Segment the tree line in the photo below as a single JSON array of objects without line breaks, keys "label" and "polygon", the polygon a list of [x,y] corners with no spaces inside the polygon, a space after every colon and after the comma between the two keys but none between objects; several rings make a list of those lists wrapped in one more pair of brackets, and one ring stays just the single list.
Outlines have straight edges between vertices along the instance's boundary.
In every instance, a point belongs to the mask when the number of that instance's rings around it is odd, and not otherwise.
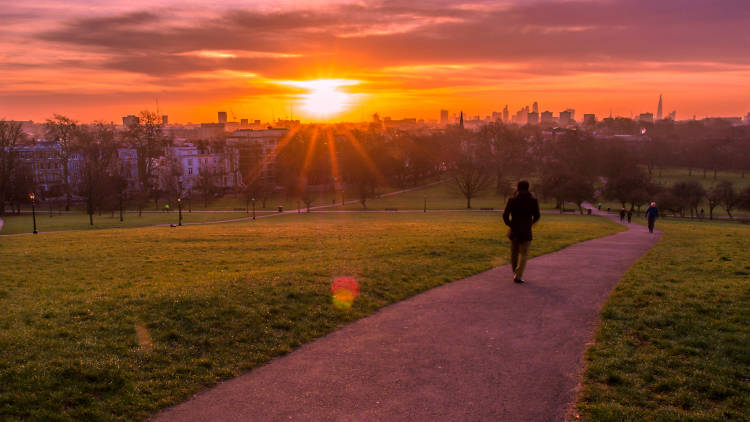
[{"label": "tree line", "polygon": [[[710,219],[719,205],[730,215],[738,208],[750,208],[750,191],[738,189],[729,181],[715,182],[709,189],[694,180],[667,186],[656,183],[655,178],[665,167],[687,167],[690,174],[702,168],[704,178],[715,177],[719,170],[734,170],[744,174],[750,161],[750,127],[737,127],[719,122],[674,122],[666,120],[651,124],[618,118],[605,120],[589,130],[554,129],[491,123],[474,132],[453,126],[439,131],[405,131],[348,125],[305,125],[291,131],[269,156],[257,145],[250,145],[241,152],[238,171],[243,182],[236,193],[244,197],[247,205],[256,198],[264,207],[268,197],[279,190],[310,207],[322,190],[327,189],[340,195],[340,200],[358,200],[365,209],[368,200],[386,188],[405,188],[448,177],[471,209],[471,200],[488,190],[504,198],[513,193],[513,183],[521,178],[532,178],[538,194],[562,211],[566,204],[573,204],[583,213],[582,202],[600,199],[614,201],[630,209],[637,209],[655,199],[662,208],[681,214],[698,214],[702,203],[706,205]],[[81,181],[74,188],[67,174],[63,180],[66,209],[70,207],[73,192],[83,198],[92,223],[95,210],[124,208],[129,204],[142,208],[147,201],[182,195],[179,179],[183,169],[167,148],[172,142],[165,134],[156,113],[143,111],[137,123],[118,133],[112,125],[101,123],[83,125],[58,114],[47,121],[48,138],[59,143],[59,158],[68,170],[67,162],[75,153],[81,159]],[[4,203],[21,204],[31,188],[33,178],[14,158],[14,152],[24,135],[16,123],[0,122],[0,194]],[[117,151],[117,146],[127,146],[136,151],[137,190],[129,189]],[[205,207],[215,187],[210,178],[202,172],[196,188],[202,192]],[[221,149],[227,147],[221,142],[198,141],[200,149]],[[626,134],[640,137],[638,142],[621,141],[613,134]],[[156,165],[163,167],[156,178]]]}]

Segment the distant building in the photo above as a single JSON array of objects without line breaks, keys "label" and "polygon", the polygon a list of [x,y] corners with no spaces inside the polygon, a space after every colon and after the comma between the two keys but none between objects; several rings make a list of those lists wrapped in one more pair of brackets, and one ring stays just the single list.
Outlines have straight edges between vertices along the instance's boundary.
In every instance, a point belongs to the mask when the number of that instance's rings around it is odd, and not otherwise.
[{"label": "distant building", "polygon": [[449,112],[450,111],[441,109],[440,112],[440,122],[442,125],[446,125],[450,123],[449,120]]},{"label": "distant building", "polygon": [[[19,166],[24,166],[30,169],[33,174],[34,191],[40,193],[42,197],[59,196],[63,195],[64,175],[63,162],[60,158],[61,150],[59,143],[52,141],[42,141],[30,146],[21,146],[16,148]],[[73,153],[68,161],[69,183],[73,188],[81,181],[82,156],[77,153]]]},{"label": "distant building", "polygon": [[541,124],[544,125],[549,125],[554,123],[554,119],[553,114],[551,111],[545,111],[541,113]]},{"label": "distant building", "polygon": [[653,113],[648,112],[646,113],[641,113],[638,118],[639,121],[644,122],[653,123],[654,121],[654,117]]},{"label": "distant building", "polygon": [[199,139],[214,139],[219,137],[224,134],[226,130],[225,123],[202,123],[198,131],[198,135]]},{"label": "distant building", "polygon": [[502,112],[499,112],[493,111],[490,119],[492,121],[501,121],[502,119]]},{"label": "distant building", "polygon": [[223,111],[219,111],[221,112],[218,112],[218,123],[222,123],[226,124],[228,120],[227,119],[227,113]]},{"label": "distant building", "polygon": [[539,123],[539,113],[533,111],[527,114],[527,124],[530,125],[538,125]]},{"label": "distant building", "polygon": [[532,112],[538,114],[539,112],[539,107],[538,102],[535,101],[532,106]]},{"label": "distant building", "polygon": [[241,129],[245,129],[249,128],[249,120],[247,119],[241,119],[240,122],[240,127]]},{"label": "distant building", "polygon": [[658,120],[662,120],[663,116],[663,109],[662,94],[660,94],[659,99],[657,110],[657,115],[656,119]]},{"label": "distant building", "polygon": [[595,114],[584,114],[583,117],[583,124],[586,126],[591,126],[595,125],[596,121],[596,119]]},{"label": "distant building", "polygon": [[513,122],[520,125],[524,125],[528,123],[528,113],[529,115],[528,107],[525,107],[516,112],[516,113],[513,118]]},{"label": "distant building", "polygon": [[271,180],[275,178],[275,162],[278,152],[278,146],[282,139],[289,134],[289,129],[275,129],[255,130],[248,129],[235,131],[232,135],[227,138],[227,145],[237,151],[238,171],[242,178],[243,183],[250,183],[252,180],[245,180],[244,177],[253,177],[267,180]]},{"label": "distant building", "polygon": [[162,125],[167,126],[169,124],[168,115],[163,115],[161,116],[162,120]]},{"label": "distant building", "polygon": [[508,122],[510,117],[509,114],[509,112],[508,105],[506,104],[503,110],[503,120],[504,122]]},{"label": "distant building", "polygon": [[137,116],[133,115],[128,115],[123,117],[122,118],[122,122],[124,127],[126,127],[126,128],[135,126],[139,124],[139,119]]},{"label": "distant building", "polygon": [[575,110],[571,109],[566,109],[568,110],[561,111],[559,117],[559,122],[560,126],[565,127],[571,124],[575,123]]}]

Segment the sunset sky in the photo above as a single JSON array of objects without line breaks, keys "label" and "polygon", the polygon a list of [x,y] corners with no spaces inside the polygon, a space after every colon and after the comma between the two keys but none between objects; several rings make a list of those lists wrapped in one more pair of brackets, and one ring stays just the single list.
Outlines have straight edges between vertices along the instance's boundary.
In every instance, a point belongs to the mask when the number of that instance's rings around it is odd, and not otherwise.
[{"label": "sunset sky", "polygon": [[[383,116],[437,119],[441,108],[484,116],[509,104],[511,112],[538,100],[541,109],[556,113],[571,106],[581,113],[628,115],[655,110],[660,92],[664,94],[664,114],[676,108],[678,118],[746,115],[750,110],[750,8],[746,0],[697,1],[693,0],[489,1],[235,1],[86,0],[21,2],[0,0],[0,118],[43,120],[57,112],[82,121],[101,120],[119,122],[121,116],[157,107],[174,122],[215,122],[217,110],[227,111],[230,120],[289,118],[291,105],[295,118],[306,120],[361,120],[376,112]],[[340,83],[330,100],[339,103],[323,116],[315,113],[315,79],[337,79]]]}]

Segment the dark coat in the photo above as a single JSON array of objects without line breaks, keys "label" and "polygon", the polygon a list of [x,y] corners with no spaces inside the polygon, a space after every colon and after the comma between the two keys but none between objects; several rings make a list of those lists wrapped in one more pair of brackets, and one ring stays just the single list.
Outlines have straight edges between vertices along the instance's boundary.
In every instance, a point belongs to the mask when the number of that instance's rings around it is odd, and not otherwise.
[{"label": "dark coat", "polygon": [[509,199],[503,214],[503,219],[506,225],[511,228],[508,235],[510,239],[522,242],[532,240],[532,225],[540,219],[540,214],[538,202],[528,191],[519,191],[515,196]]},{"label": "dark coat", "polygon": [[649,208],[647,209],[645,214],[648,219],[656,219],[659,215],[658,210],[657,208],[653,206],[649,206]]}]

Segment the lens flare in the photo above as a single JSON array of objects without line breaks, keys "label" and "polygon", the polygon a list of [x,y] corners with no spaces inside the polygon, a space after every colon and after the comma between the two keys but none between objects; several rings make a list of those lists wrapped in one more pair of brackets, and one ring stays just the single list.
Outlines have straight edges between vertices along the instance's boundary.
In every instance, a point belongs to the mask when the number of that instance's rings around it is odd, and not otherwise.
[{"label": "lens flare", "polygon": [[350,309],[355,299],[359,292],[359,287],[357,281],[353,278],[344,276],[336,278],[331,284],[332,296],[332,300],[333,304],[337,309],[344,310]]}]

